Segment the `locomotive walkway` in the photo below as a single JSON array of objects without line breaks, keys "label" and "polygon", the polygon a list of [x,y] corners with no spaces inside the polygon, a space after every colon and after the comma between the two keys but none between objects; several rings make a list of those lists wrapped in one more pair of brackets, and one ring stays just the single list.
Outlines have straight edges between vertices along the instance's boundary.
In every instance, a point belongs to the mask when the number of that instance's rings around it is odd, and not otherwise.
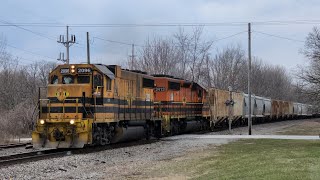
[{"label": "locomotive walkway", "polygon": [[293,135],[199,135],[187,134],[189,135],[184,135],[169,137],[168,137],[164,139],[172,140],[191,139],[278,139],[297,140],[320,140],[320,137],[318,136],[311,136]]}]

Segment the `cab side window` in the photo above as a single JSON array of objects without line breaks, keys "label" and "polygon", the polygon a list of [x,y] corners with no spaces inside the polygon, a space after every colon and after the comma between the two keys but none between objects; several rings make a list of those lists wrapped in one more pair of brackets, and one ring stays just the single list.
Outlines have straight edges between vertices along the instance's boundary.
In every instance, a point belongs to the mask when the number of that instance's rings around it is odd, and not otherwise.
[{"label": "cab side window", "polygon": [[202,91],[200,90],[198,90],[198,97],[202,97]]},{"label": "cab side window", "polygon": [[94,79],[93,84],[94,82],[94,88],[96,88],[98,86],[102,86],[102,76],[100,74],[96,74],[95,76],[94,74]]},{"label": "cab side window", "polygon": [[106,87],[107,85],[106,90],[110,91],[111,90],[111,86],[112,82],[111,84],[112,80],[111,79],[107,77],[107,81],[106,84],[107,82]]},{"label": "cab side window", "polygon": [[86,84],[90,83],[90,76],[78,76],[77,79],[78,84]]}]

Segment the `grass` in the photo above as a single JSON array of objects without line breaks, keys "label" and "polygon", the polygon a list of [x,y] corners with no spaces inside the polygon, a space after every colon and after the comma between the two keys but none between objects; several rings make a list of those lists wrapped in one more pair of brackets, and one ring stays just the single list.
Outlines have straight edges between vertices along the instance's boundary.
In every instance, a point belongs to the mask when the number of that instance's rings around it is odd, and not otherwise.
[{"label": "grass", "polygon": [[286,179],[290,180],[295,179],[320,179],[320,141],[304,140],[271,140],[267,139],[259,140],[251,140],[242,140],[223,145],[214,149],[210,148],[207,150],[190,154],[187,157],[174,159],[167,162],[165,166],[162,165],[162,168],[157,168],[156,176],[165,177],[170,177],[180,175],[192,179],[245,179],[282,179]]},{"label": "grass", "polygon": [[320,123],[319,119],[314,119],[316,120],[304,122],[300,124],[299,124],[286,128],[282,130],[277,134],[288,135],[317,135],[317,137],[320,133]]},{"label": "grass", "polygon": [[204,166],[200,166],[199,175],[196,179],[306,179],[315,175],[320,178],[320,142],[316,141],[311,141],[275,140],[246,140],[242,141],[238,141],[224,146],[219,150],[219,156],[213,156],[202,160],[208,163]]}]

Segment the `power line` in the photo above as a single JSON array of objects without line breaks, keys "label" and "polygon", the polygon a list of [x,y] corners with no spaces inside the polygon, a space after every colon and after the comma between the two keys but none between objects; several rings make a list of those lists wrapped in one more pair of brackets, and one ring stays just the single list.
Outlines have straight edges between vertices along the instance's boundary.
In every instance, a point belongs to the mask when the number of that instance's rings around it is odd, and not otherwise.
[{"label": "power line", "polygon": [[283,39],[289,40],[292,41],[301,43],[305,43],[305,41],[294,39],[290,38],[277,35],[267,33],[259,31],[253,31],[253,32],[269,36],[278,38]]},{"label": "power line", "polygon": [[23,51],[30,54],[43,57],[48,59],[52,59],[56,60],[56,59],[51,57],[39,54],[34,52],[19,48],[15,46],[14,46],[2,41],[0,41],[1,43],[5,43],[6,46],[13,48],[18,50]]},{"label": "power line", "polygon": [[[50,37],[47,36],[41,33],[27,29],[23,27],[20,27],[28,23],[17,24],[8,22],[9,21],[1,20],[0,18],[0,22],[4,23],[4,25],[0,25],[1,26],[12,26],[23,30],[29,32],[33,34],[47,39],[57,41],[54,38]],[[11,45],[7,45],[10,47],[24,51],[35,55],[39,55],[35,53],[21,49],[18,48]],[[75,47],[80,48],[85,48],[84,46],[78,43],[75,46]],[[58,23],[44,23],[46,24],[40,23],[34,23],[40,25],[50,24],[53,25]],[[39,56],[47,57],[45,58],[55,59],[55,60],[57,59],[46,56],[41,55]],[[60,23],[57,24],[61,24],[58,26],[65,27],[65,26]]]},{"label": "power line", "polygon": [[[134,43],[131,43],[118,41],[106,39],[99,37],[96,36],[92,38],[94,39],[98,39],[106,42],[119,44],[123,45],[132,46],[134,44],[134,46],[143,47],[152,47],[154,46],[146,45],[141,45]],[[248,32],[246,31],[243,31],[236,33],[222,38],[211,41],[213,42],[217,42],[223,40],[228,39],[241,34],[244,33]],[[181,47],[183,46],[177,45],[174,46],[177,47]]]},{"label": "power line", "polygon": [[240,32],[233,34],[229,36],[224,37],[219,39],[217,39],[211,42],[215,42],[223,40],[228,39],[235,36],[240,35],[240,34],[248,32],[249,31],[243,31],[241,32]]},{"label": "power line", "polygon": [[[34,63],[43,62],[43,60],[33,60],[17,56],[18,57],[13,57],[14,60],[12,61],[8,61],[1,59],[0,58],[0,62],[5,63],[12,64],[10,65],[26,66],[31,64],[26,62],[25,61],[26,61]],[[51,63],[55,63],[57,62],[51,61],[46,61],[45,62]],[[20,61],[23,60],[24,60],[24,61]],[[19,64],[22,63],[24,64]]]},{"label": "power line", "polygon": [[[35,60],[28,59],[21,57],[18,56],[17,59],[21,59],[27,61],[35,63],[42,61],[44,60],[37,60],[39,61]],[[45,62],[56,63],[56,61],[49,61],[45,60],[47,61]],[[24,61],[19,61],[22,62]]]},{"label": "power line", "polygon": [[8,61],[0,59],[0,64],[7,64],[23,67],[28,65],[30,64],[22,64],[25,63],[27,62],[20,61],[17,59],[16,59],[12,61]]},{"label": "power line", "polygon": [[[71,24],[67,24],[71,27],[166,27],[187,26],[242,26],[247,25],[247,22],[240,21],[238,22],[203,22],[197,23],[193,22],[189,23],[184,22],[166,23],[91,23]],[[319,24],[320,20],[271,20],[267,21],[254,21],[250,24],[259,25],[275,25],[304,24]],[[36,23],[32,22],[28,23],[8,23],[8,22],[4,25],[0,25],[1,26],[28,26],[49,27],[64,27],[67,25],[60,23]]]},{"label": "power line", "polygon": [[[97,39],[108,42],[113,43],[124,45],[132,46],[133,43],[122,42],[113,40],[110,40],[102,38],[96,36],[94,37],[93,38],[93,39]],[[135,46],[145,47],[143,45],[139,45],[135,44]]]},{"label": "power line", "polygon": [[20,26],[13,23],[8,22],[3,20],[0,20],[0,22],[4,23],[5,24],[10,25],[23,30],[29,32],[38,36],[40,36],[47,39],[51,40],[55,40],[56,39],[47,36],[41,33],[30,30]]}]

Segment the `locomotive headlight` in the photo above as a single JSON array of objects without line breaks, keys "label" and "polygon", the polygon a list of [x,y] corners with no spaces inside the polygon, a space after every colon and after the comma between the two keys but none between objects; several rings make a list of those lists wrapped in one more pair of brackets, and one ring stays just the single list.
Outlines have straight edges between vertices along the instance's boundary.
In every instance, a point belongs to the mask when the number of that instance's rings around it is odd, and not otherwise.
[{"label": "locomotive headlight", "polygon": [[75,73],[75,65],[71,65],[71,73]]},{"label": "locomotive headlight", "polygon": [[71,126],[72,125],[76,122],[72,119],[70,121]]},{"label": "locomotive headlight", "polygon": [[46,122],[44,120],[40,120],[40,124],[42,125]]}]

